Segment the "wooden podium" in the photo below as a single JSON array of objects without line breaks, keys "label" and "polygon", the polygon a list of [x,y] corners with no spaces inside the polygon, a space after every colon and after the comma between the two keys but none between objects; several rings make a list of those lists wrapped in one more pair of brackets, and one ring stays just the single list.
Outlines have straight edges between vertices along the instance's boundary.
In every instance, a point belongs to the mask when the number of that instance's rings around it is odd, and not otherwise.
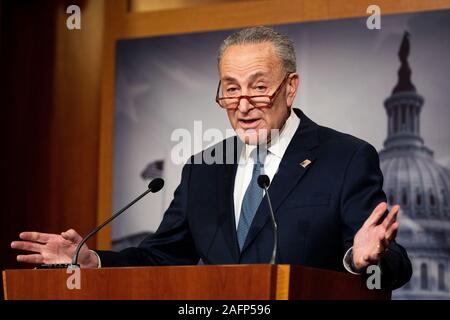
[{"label": "wooden podium", "polygon": [[208,299],[221,300],[235,299],[237,300],[308,299],[390,299],[391,291],[369,290],[361,277],[339,272],[289,265],[279,265],[256,264],[248,265],[192,266],[160,267],[141,267],[84,269],[80,270],[81,289],[67,289],[67,279],[71,276],[66,269],[28,269],[3,271],[3,279],[5,299],[11,300],[32,299],[99,299],[104,300],[127,299],[165,299],[200,300]]}]

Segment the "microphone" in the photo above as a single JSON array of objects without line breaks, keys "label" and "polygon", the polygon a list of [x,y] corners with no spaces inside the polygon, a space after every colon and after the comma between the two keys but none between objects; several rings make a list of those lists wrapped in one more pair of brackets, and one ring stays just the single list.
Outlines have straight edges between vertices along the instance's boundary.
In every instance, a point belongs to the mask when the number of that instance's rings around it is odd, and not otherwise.
[{"label": "microphone", "polygon": [[151,192],[155,193],[159,191],[163,188],[164,184],[164,180],[160,178],[156,178],[151,181],[148,186],[148,189],[136,198],[123,208],[109,218],[86,235],[78,245],[72,259],[72,266],[79,267],[78,262],[79,251],[85,242],[98,232],[102,228],[120,215],[146,195]]},{"label": "microphone", "polygon": [[278,242],[278,229],[273,210],[268,190],[268,188],[270,184],[270,180],[268,176],[266,175],[259,175],[257,181],[258,184],[260,188],[264,189],[266,196],[268,206],[273,228],[274,243],[273,248],[272,255],[271,259],[269,263],[271,264],[275,264],[277,260]]}]

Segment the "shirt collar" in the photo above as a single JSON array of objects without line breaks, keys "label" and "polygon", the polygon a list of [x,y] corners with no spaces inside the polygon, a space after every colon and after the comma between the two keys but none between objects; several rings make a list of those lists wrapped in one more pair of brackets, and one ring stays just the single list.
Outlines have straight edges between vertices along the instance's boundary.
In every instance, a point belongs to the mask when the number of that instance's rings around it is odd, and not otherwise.
[{"label": "shirt collar", "polygon": [[[290,114],[282,128],[279,135],[274,136],[269,144],[268,149],[268,153],[273,155],[280,159],[282,159],[287,148],[295,133],[298,128],[300,123],[300,119],[291,108]],[[255,145],[251,145],[245,144],[244,149],[245,162],[247,162],[251,156],[252,151],[257,147]]]}]

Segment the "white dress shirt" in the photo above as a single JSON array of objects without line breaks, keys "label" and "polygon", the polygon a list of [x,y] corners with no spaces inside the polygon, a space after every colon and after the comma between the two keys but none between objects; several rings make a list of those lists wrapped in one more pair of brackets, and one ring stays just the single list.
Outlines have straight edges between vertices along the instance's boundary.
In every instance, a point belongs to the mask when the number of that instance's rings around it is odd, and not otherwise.
[{"label": "white dress shirt", "polygon": [[[264,158],[263,163],[263,173],[267,175],[270,179],[271,182],[278,169],[285,152],[300,123],[300,118],[291,110],[290,116],[289,116],[279,134],[274,137],[267,147],[267,154]],[[254,145],[249,145],[245,144],[241,152],[235,177],[234,192],[235,219],[237,228],[241,210],[243,198],[252,177],[253,167],[255,163],[254,159],[251,155],[252,151],[257,147]]]}]

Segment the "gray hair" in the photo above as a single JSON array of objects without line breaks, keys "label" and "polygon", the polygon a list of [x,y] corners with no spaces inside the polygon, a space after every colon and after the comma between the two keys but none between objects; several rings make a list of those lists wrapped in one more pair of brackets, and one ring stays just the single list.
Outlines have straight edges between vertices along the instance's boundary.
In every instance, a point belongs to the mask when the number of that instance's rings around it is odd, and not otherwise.
[{"label": "gray hair", "polygon": [[262,26],[246,28],[229,35],[222,43],[218,52],[218,63],[219,65],[223,55],[227,48],[233,45],[258,44],[260,43],[269,42],[273,44],[275,48],[275,51],[282,64],[284,71],[289,73],[296,72],[296,56],[293,42],[287,35],[279,33],[268,27]]}]

